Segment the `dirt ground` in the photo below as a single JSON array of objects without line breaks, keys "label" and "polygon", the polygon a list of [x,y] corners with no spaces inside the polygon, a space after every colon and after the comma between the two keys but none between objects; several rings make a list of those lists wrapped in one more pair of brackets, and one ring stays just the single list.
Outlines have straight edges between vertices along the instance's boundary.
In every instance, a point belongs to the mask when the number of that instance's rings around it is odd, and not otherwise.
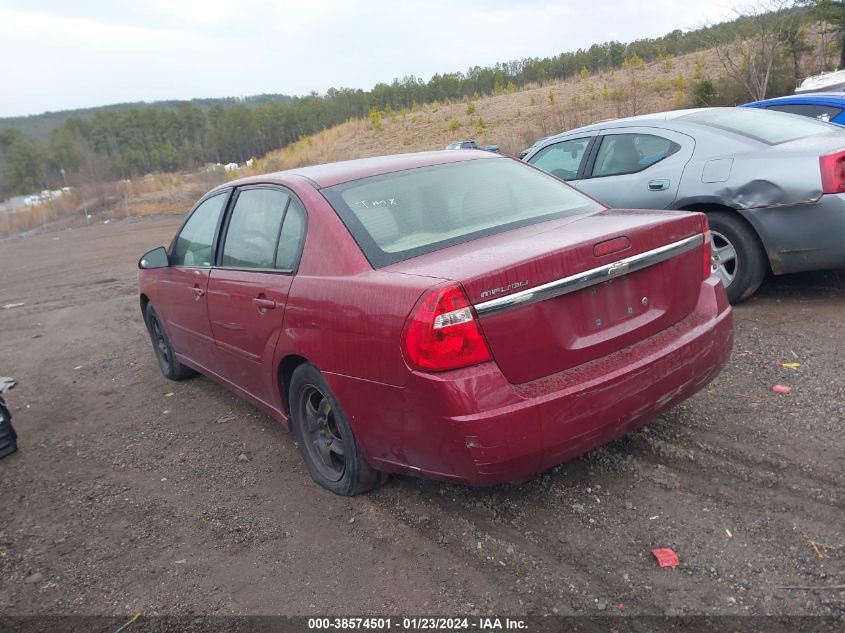
[{"label": "dirt ground", "polygon": [[[218,614],[438,614],[473,613],[546,614],[845,614],[845,591],[786,589],[780,587],[841,585],[845,580],[845,432],[845,272],[796,275],[767,282],[755,298],[736,308],[736,347],[728,369],[705,391],[633,435],[518,486],[475,489],[397,476],[374,494],[350,499],[335,497],[310,482],[289,434],[260,412],[203,377],[176,384],[161,377],[141,321],[136,296],[136,262],[141,252],[169,240],[181,218],[126,220],[0,243],[0,304],[26,302],[22,307],[0,310],[0,373],[21,380],[9,399],[19,437],[20,453],[0,461],[0,614],[119,614],[128,612]],[[674,547],[682,561],[678,569],[660,569],[649,552],[654,547]],[[777,382],[793,387],[788,396],[771,393]],[[782,362],[799,362],[800,368],[779,368]],[[829,545],[815,552],[809,541]]]}]

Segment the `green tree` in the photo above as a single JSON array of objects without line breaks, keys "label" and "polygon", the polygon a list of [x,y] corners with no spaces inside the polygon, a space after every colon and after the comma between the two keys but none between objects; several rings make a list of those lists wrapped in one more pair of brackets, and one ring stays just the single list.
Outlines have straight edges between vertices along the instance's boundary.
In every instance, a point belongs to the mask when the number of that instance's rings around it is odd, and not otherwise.
[{"label": "green tree", "polygon": [[6,164],[6,183],[13,193],[20,194],[31,193],[41,188],[44,174],[43,164],[43,157],[37,146],[32,142],[19,135],[6,135],[0,140]]},{"label": "green tree", "polygon": [[53,167],[58,170],[64,169],[67,172],[77,172],[80,168],[82,160],[82,145],[84,141],[74,132],[72,121],[68,120],[60,127],[53,131],[50,142],[50,161]]},{"label": "green tree", "polygon": [[694,83],[691,88],[693,105],[695,107],[706,107],[714,105],[717,97],[717,91],[712,81],[708,78],[704,78]]}]

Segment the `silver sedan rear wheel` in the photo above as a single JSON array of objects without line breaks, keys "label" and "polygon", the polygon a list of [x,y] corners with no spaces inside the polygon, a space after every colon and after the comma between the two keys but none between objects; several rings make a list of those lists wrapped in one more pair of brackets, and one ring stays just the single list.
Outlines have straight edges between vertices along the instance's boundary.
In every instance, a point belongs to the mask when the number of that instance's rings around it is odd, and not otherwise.
[{"label": "silver sedan rear wheel", "polygon": [[715,210],[707,213],[711,235],[711,258],[712,272],[719,277],[726,290],[730,303],[736,303],[751,296],[761,284],[767,271],[767,260],[761,243],[757,235],[745,219],[736,212],[730,211]]},{"label": "silver sedan rear wheel", "polygon": [[738,265],[737,252],[735,247],[727,237],[721,233],[711,230],[711,255],[712,269],[714,273],[719,276],[726,289],[730,287],[735,278],[738,271]]}]

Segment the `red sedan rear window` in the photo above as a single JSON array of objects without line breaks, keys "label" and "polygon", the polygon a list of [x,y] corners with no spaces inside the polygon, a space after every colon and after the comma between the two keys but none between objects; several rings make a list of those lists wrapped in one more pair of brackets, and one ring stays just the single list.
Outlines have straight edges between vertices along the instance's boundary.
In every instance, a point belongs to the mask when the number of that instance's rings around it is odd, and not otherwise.
[{"label": "red sedan rear window", "polygon": [[554,178],[515,160],[489,159],[453,163],[392,173],[344,183],[321,191],[334,208],[372,265],[377,268],[460,243],[527,225],[567,216],[595,212],[603,208],[600,204]]}]

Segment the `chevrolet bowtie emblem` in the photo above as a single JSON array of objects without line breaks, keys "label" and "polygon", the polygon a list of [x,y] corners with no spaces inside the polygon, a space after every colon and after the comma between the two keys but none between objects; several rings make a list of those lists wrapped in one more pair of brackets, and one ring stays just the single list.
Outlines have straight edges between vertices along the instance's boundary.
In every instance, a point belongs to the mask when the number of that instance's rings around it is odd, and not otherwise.
[{"label": "chevrolet bowtie emblem", "polygon": [[629,268],[629,264],[626,262],[618,262],[609,267],[607,273],[609,277],[615,277],[623,274],[627,272]]}]

